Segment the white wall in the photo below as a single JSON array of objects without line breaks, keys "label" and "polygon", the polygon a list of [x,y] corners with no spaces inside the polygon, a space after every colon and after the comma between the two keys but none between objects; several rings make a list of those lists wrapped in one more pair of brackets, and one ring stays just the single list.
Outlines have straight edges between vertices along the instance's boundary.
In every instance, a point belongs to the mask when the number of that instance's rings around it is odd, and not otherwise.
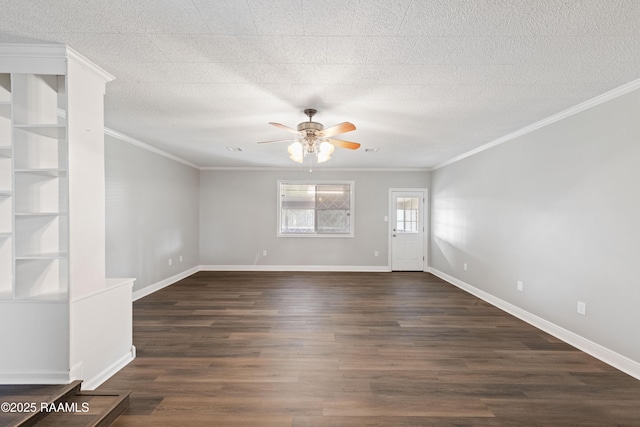
[{"label": "white wall", "polygon": [[[434,171],[432,178],[432,231],[431,266],[436,269],[635,361],[640,363],[640,261],[640,90],[636,90],[503,144]],[[579,300],[587,304],[587,316],[577,314],[576,305]],[[521,293],[515,288],[518,280],[525,282]],[[468,263],[468,270],[464,272],[463,263]]]},{"label": "white wall", "polygon": [[[134,292],[198,266],[199,222],[198,216],[199,194],[199,170],[105,134],[106,204],[106,267],[107,277],[131,277],[136,279]],[[170,257],[173,265],[167,264]],[[183,262],[178,260],[182,254]]]},{"label": "white wall", "polygon": [[68,108],[67,114],[68,126],[68,159],[69,211],[71,215],[69,223],[69,245],[70,251],[69,263],[70,299],[74,299],[100,291],[105,287],[105,222],[104,117],[104,103],[105,83],[103,79],[87,71],[84,64],[69,59],[67,84]]},{"label": "white wall", "polygon": [[[384,269],[388,264],[388,226],[383,217],[388,214],[389,187],[430,187],[430,172],[352,172],[315,169],[311,174],[305,167],[299,171],[226,171],[210,170],[201,172],[200,225],[200,264],[207,266],[333,266]],[[277,237],[277,212],[278,194],[277,181],[290,180],[355,180],[355,238],[346,238]],[[379,257],[373,256],[377,249]],[[267,257],[262,255],[266,249]]]}]

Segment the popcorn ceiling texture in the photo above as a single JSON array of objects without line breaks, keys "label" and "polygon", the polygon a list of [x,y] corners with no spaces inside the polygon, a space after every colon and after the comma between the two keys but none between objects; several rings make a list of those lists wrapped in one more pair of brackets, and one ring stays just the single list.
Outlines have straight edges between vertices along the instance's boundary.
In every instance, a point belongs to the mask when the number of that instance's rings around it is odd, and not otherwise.
[{"label": "popcorn ceiling texture", "polygon": [[[292,127],[305,119],[303,108],[318,108],[316,120],[328,126],[351,120],[358,128],[342,138],[362,143],[363,148],[381,148],[377,154],[337,149],[327,167],[364,168],[429,168],[640,77],[640,2],[633,0],[479,0],[437,1],[411,0],[129,0],[123,1],[83,0],[46,1],[0,0],[0,43],[67,43],[116,77],[107,87],[105,124],[110,128],[203,167],[295,167],[286,154],[286,143],[256,145],[257,141],[287,138],[289,134],[266,124],[271,120]],[[243,148],[243,152],[229,152],[227,146]]]}]

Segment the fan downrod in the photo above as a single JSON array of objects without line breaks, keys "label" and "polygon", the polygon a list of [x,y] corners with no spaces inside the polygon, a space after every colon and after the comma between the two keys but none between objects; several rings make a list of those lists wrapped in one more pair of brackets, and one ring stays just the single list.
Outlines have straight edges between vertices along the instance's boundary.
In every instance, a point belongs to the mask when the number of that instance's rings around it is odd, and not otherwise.
[{"label": "fan downrod", "polygon": [[309,117],[309,121],[311,122],[313,117],[317,112],[317,110],[315,109],[305,109],[303,113]]}]

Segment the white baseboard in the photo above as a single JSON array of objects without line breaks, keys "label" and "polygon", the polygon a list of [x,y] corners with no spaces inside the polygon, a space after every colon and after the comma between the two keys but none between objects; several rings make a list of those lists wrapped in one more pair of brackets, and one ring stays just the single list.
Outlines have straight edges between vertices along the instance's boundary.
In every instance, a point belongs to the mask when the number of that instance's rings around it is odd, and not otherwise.
[{"label": "white baseboard", "polygon": [[200,265],[200,271],[266,271],[309,272],[388,272],[392,270],[387,266],[354,266],[332,265]]},{"label": "white baseboard", "polygon": [[70,368],[69,376],[69,380],[72,381],[77,380],[82,378],[83,367],[82,362],[78,362]]},{"label": "white baseboard", "polygon": [[187,270],[183,272],[133,292],[133,301],[136,301],[157,291],[173,284],[187,277],[200,271],[298,271],[302,272],[309,271],[340,272],[387,272],[391,271],[389,266],[347,266],[293,265],[200,265]]},{"label": "white baseboard", "polygon": [[68,384],[70,381],[70,373],[67,371],[42,371],[4,372],[0,371],[0,384],[6,385],[15,384]]},{"label": "white baseboard", "polygon": [[93,378],[85,379],[82,384],[82,390],[94,390],[124,367],[133,360],[136,358],[136,351],[135,346],[132,346],[130,350],[117,360]]},{"label": "white baseboard", "polygon": [[460,280],[436,269],[430,268],[430,272],[435,275],[461,289],[512,315],[557,338],[633,377],[640,380],[640,363],[607,348],[535,315]]},{"label": "white baseboard", "polygon": [[161,289],[179,281],[191,275],[200,271],[200,267],[197,266],[190,269],[148,286],[134,292],[133,293],[133,301],[137,300],[153,293]]}]

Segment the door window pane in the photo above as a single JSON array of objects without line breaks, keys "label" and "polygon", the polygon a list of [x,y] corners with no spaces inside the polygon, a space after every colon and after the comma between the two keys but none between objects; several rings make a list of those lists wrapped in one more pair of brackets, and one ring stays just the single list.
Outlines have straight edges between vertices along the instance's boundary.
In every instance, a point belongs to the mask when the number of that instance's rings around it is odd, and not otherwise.
[{"label": "door window pane", "polygon": [[396,221],[397,219],[396,230],[399,233],[418,233],[419,225],[419,197],[398,197],[396,200]]}]

